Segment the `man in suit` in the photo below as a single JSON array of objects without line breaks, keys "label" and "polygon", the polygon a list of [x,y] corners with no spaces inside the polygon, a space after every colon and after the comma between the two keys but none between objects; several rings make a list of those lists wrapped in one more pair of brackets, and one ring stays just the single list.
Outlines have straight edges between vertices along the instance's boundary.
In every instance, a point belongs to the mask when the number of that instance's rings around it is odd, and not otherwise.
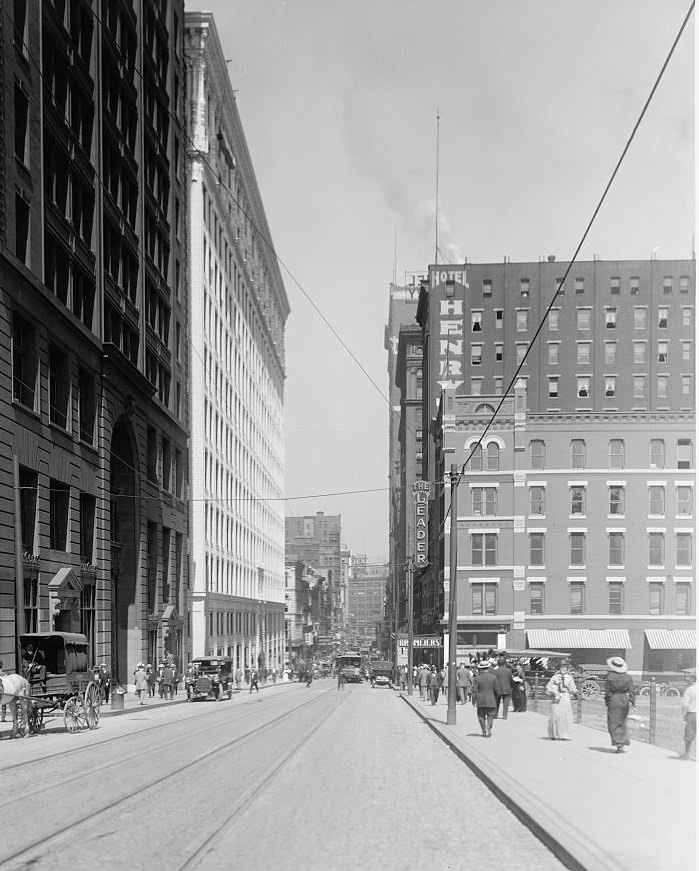
[{"label": "man in suit", "polygon": [[498,664],[495,670],[495,674],[497,686],[496,693],[496,719],[499,714],[500,705],[502,702],[502,719],[507,719],[510,702],[512,695],[512,680],[513,674],[512,670],[507,663],[505,656],[501,655],[498,658]]},{"label": "man in suit", "polygon": [[497,707],[496,694],[497,681],[490,660],[482,660],[478,665],[478,672],[476,676],[473,690],[479,723],[481,727],[483,737],[491,737],[493,721]]}]

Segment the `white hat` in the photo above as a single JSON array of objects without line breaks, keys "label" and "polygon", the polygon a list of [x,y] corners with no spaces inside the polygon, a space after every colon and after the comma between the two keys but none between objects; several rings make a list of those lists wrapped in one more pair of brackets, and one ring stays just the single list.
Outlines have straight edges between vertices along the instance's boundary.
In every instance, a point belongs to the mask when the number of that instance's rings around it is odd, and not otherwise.
[{"label": "white hat", "polygon": [[619,673],[625,673],[628,671],[628,667],[623,657],[619,656],[614,656],[607,659],[606,664],[610,670]]},{"label": "white hat", "polygon": [[478,668],[481,669],[486,669],[491,667],[491,662],[488,660],[483,660],[478,663]]}]

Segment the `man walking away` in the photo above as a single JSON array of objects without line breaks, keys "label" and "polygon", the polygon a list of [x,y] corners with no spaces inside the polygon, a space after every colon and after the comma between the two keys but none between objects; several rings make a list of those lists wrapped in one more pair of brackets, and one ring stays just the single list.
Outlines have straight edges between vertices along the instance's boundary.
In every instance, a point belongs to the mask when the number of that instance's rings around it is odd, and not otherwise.
[{"label": "man walking away", "polygon": [[685,753],[680,757],[683,759],[692,759],[691,753],[696,737],[696,674],[689,673],[689,679],[690,683],[685,692],[682,698],[682,709],[685,722],[684,740],[685,744]]},{"label": "man walking away", "polygon": [[472,684],[472,679],[470,673],[463,661],[458,668],[456,677],[458,696],[461,704],[466,704],[468,699],[470,687]]},{"label": "man walking away", "polygon": [[492,737],[492,726],[497,706],[496,697],[496,677],[489,660],[483,660],[478,665],[478,670],[473,691],[477,714],[483,737]]},{"label": "man walking away", "polygon": [[345,676],[342,669],[338,669],[337,674],[337,687],[338,691],[344,691],[345,687]]},{"label": "man walking away", "polygon": [[252,692],[253,688],[259,693],[258,679],[258,673],[256,669],[252,669],[250,673],[250,685],[249,694],[253,693]]},{"label": "man walking away", "polygon": [[498,659],[498,666],[495,670],[496,684],[496,711],[495,713],[496,719],[499,714],[500,705],[502,702],[502,719],[507,719],[512,692],[512,670],[508,665],[505,657],[502,654]]}]

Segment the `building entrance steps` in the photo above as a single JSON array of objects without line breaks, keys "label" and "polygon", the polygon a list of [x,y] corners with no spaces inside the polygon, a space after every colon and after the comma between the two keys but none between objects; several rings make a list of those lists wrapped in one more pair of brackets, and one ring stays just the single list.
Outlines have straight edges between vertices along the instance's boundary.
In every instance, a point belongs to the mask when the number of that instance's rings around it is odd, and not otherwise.
[{"label": "building entrance steps", "polygon": [[447,705],[434,706],[401,693],[402,698],[549,848],[568,868],[590,871],[693,871],[696,867],[696,762],[679,759],[678,753],[634,740],[622,755],[615,752],[607,733],[575,723],[569,741],[554,741],[547,738],[547,719],[536,713],[510,713],[507,720],[495,719],[491,739],[482,738],[473,705],[457,705],[457,725],[446,726]]}]

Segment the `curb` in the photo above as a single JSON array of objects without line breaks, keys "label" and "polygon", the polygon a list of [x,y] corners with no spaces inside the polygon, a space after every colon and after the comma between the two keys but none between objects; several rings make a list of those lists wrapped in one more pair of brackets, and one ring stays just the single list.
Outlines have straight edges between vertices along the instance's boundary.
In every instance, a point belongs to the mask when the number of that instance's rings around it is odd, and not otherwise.
[{"label": "curb", "polygon": [[452,751],[523,824],[571,871],[622,871],[623,867],[589,840],[585,833],[574,826],[553,808],[525,789],[501,768],[469,747],[468,753],[447,734],[444,727],[427,716],[406,696],[400,696],[409,706]]}]

